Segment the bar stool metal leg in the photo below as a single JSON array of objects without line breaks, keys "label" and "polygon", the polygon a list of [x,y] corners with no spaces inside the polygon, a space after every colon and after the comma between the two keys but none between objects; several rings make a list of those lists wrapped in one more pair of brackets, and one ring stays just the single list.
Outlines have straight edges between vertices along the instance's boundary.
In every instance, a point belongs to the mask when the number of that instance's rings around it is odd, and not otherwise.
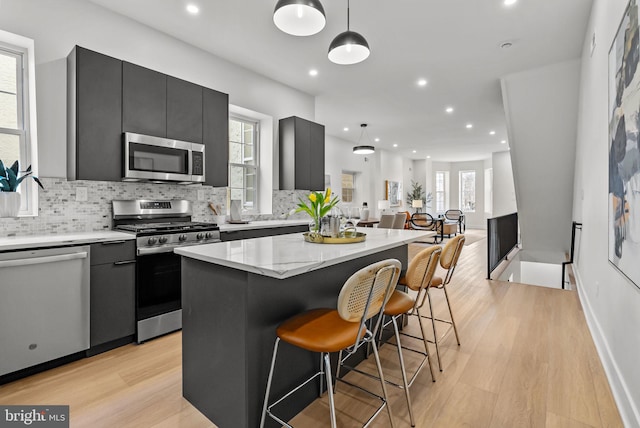
[{"label": "bar stool metal leg", "polygon": [[431,362],[431,356],[428,349],[428,343],[427,336],[426,336],[422,318],[424,318],[421,314],[418,307],[417,307],[416,311],[419,324],[425,348],[425,351],[429,360],[429,366],[430,372],[432,379],[433,382],[435,382],[435,378],[432,365]]},{"label": "bar stool metal leg", "polygon": [[402,377],[403,383],[403,387],[410,417],[411,426],[414,427],[415,423],[412,406],[406,372],[402,350],[399,331],[395,315],[391,317],[392,321],[396,340],[399,359]]},{"label": "bar stool metal leg", "polygon": [[441,363],[439,348],[438,339],[435,322],[435,315],[433,309],[432,301],[429,289],[427,289],[427,297],[429,305],[430,312],[430,316],[432,321],[432,326],[434,337],[434,343],[436,348],[436,352],[438,361],[438,367],[441,373],[443,371]]},{"label": "bar stool metal leg", "polygon": [[264,428],[265,421],[268,405],[268,400],[272,381],[273,375],[280,338],[276,337],[274,348],[271,365],[268,377],[267,384],[264,401],[263,408],[262,416],[261,417],[260,428]]},{"label": "bar stool metal leg", "polygon": [[336,417],[336,413],[334,399],[334,394],[332,382],[330,378],[331,368],[330,360],[329,358],[329,354],[325,352],[324,356],[325,366],[326,366],[327,390],[329,402],[330,409],[331,425],[332,428],[337,428]]},{"label": "bar stool metal leg", "polygon": [[456,325],[451,307],[446,286],[443,286],[443,290],[445,295],[445,300],[446,300],[451,319],[451,323],[453,327],[456,338],[457,344],[460,345],[460,342]]},{"label": "bar stool metal leg", "polygon": [[[388,399],[388,395],[381,364],[378,352],[378,349],[374,339],[371,342],[374,355],[379,376],[383,392],[383,397],[386,404],[390,425],[391,428],[395,428],[394,420],[393,420],[391,407]],[[372,416],[369,422],[373,420],[373,419],[382,409],[382,406],[376,414],[376,415]],[[364,427],[368,426],[368,422],[366,426]]]}]

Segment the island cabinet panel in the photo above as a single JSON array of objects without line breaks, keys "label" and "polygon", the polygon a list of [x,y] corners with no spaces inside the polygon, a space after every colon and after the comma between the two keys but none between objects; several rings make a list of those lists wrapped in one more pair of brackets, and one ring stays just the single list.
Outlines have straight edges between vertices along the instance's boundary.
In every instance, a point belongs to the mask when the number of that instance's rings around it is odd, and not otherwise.
[{"label": "island cabinet panel", "polygon": [[279,120],[280,168],[280,190],[324,190],[324,174],[325,156],[324,152],[325,140],[325,133],[324,126],[298,117],[291,117]]},{"label": "island cabinet panel", "polygon": [[81,47],[76,46],[68,57],[68,116],[69,126],[67,174],[69,179],[120,181],[122,177],[122,145],[121,141],[122,125],[122,61]]},{"label": "island cabinet panel", "polygon": [[183,80],[168,76],[167,81],[167,116],[166,137],[172,139],[191,142],[203,143],[203,87]]},{"label": "island cabinet panel", "polygon": [[92,355],[132,341],[135,331],[135,241],[114,241],[91,245],[90,290],[90,349],[87,354]]},{"label": "island cabinet panel", "polygon": [[229,135],[228,137],[229,121],[229,111],[228,94],[216,91],[208,88],[203,88],[203,124],[202,128],[203,132],[202,141],[205,145],[205,184],[217,187],[223,187],[228,186]]},{"label": "island cabinet panel", "polygon": [[[189,258],[182,256],[182,279],[183,325],[182,342],[183,396],[219,428],[251,428],[259,426],[264,394],[278,325],[290,317],[305,310],[321,307],[335,307],[340,290],[347,279],[356,271],[372,263],[394,257],[407,265],[407,244],[291,277],[279,279]],[[272,386],[271,400],[282,395],[318,369],[319,355],[281,343]],[[301,411],[317,397],[319,384],[316,380],[315,385],[302,389],[278,406],[278,414],[288,420]],[[281,426],[268,418],[265,427],[270,428]]]},{"label": "island cabinet panel", "polygon": [[122,131],[150,135],[160,137],[166,137],[167,127],[167,75],[127,62],[123,62],[123,81],[122,92],[123,96],[122,113]]}]

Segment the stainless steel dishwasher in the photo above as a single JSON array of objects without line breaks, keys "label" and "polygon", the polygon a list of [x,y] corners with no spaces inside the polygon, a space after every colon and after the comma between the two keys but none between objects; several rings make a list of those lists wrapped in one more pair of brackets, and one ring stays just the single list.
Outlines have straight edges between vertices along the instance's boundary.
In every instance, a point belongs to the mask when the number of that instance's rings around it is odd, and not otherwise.
[{"label": "stainless steel dishwasher", "polygon": [[89,348],[89,303],[90,299],[89,276],[89,246],[84,246],[0,253],[0,376],[9,373],[72,354]]}]

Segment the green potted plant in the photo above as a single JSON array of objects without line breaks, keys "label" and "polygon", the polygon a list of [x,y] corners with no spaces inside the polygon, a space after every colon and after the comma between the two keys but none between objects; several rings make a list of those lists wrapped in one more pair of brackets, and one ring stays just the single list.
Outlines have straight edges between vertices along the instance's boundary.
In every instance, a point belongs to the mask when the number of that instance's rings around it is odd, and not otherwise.
[{"label": "green potted plant", "polygon": [[432,200],[432,195],[430,191],[426,196],[421,184],[412,180],[411,179],[411,184],[412,188],[410,192],[407,193],[407,201],[409,205],[415,200],[421,200],[425,207],[429,208]]},{"label": "green potted plant", "polygon": [[30,177],[43,189],[43,185],[37,177],[32,175],[31,165],[20,176],[19,164],[17,160],[7,169],[0,159],[0,217],[16,217],[20,209],[20,195],[17,191],[18,186],[25,178]]}]

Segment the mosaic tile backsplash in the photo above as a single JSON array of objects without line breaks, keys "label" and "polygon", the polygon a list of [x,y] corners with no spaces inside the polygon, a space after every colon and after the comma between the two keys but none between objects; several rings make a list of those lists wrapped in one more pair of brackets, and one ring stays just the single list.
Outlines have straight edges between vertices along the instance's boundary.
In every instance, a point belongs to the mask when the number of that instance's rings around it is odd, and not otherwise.
[{"label": "mosaic tile backsplash", "polygon": [[[0,237],[32,235],[107,230],[112,228],[112,214],[111,201],[115,199],[186,199],[192,201],[193,207],[192,221],[213,222],[213,213],[208,206],[209,201],[222,207],[222,211],[226,213],[227,195],[227,187],[218,188],[196,185],[190,186],[171,184],[110,182],[76,180],[72,181],[59,178],[41,178],[45,190],[39,192],[39,212],[37,217],[13,218],[0,218]],[[242,216],[249,220],[287,219],[288,214],[296,205],[297,197],[306,197],[307,191],[286,191],[274,190],[272,196],[272,215]],[[79,186],[87,188],[88,200],[82,202],[76,201],[76,190]],[[204,190],[204,200],[197,201],[197,190]],[[288,218],[305,218],[305,214],[297,213]]]}]

